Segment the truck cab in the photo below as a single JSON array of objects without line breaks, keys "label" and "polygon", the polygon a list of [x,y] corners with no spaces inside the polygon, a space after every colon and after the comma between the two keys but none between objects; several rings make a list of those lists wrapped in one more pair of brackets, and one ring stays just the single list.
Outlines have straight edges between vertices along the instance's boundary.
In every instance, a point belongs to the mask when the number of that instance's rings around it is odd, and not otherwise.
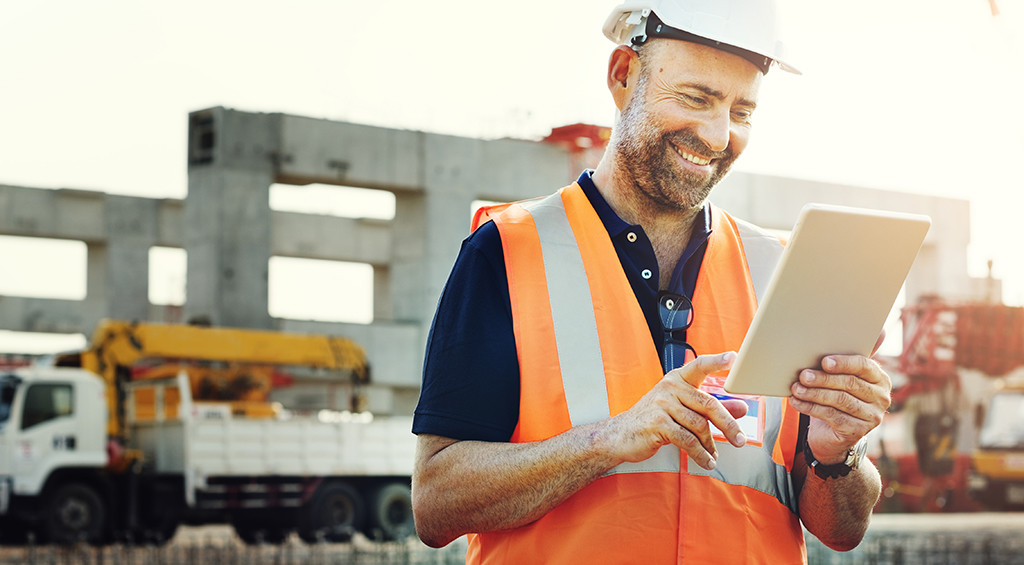
[{"label": "truck cab", "polygon": [[[180,523],[229,523],[246,543],[281,543],[294,531],[307,543],[348,541],[357,531],[374,540],[401,539],[413,533],[410,484],[416,437],[411,434],[411,416],[376,417],[358,407],[359,385],[369,382],[369,368],[364,349],[348,339],[332,336],[105,320],[96,328],[90,349],[56,356],[51,367],[37,366],[0,371],[0,543],[27,541],[67,544],[83,541],[101,544],[118,538],[157,544],[170,540]],[[267,398],[276,378],[288,386],[291,374],[304,372],[312,378],[347,386],[352,411],[332,408],[292,413]]]},{"label": "truck cab", "polygon": [[38,524],[49,537],[58,539],[67,534],[66,527],[87,518],[93,522],[102,511],[102,490],[96,478],[107,463],[105,424],[108,418],[105,396],[105,384],[99,377],[85,370],[64,368],[28,367],[0,373],[0,517],[6,533],[28,523]]},{"label": "truck cab", "polygon": [[984,423],[980,431],[977,449],[972,458],[972,472],[969,482],[970,494],[987,508],[994,510],[1024,510],[1024,381],[1003,380],[990,400]]}]

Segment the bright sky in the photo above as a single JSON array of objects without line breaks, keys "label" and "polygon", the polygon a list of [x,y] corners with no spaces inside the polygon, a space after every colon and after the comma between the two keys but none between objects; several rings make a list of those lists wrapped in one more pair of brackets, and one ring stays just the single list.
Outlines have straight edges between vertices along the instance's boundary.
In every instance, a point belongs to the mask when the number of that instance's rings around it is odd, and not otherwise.
[{"label": "bright sky", "polygon": [[[512,2],[393,0],[296,0],[286,3],[228,1],[44,0],[0,3],[0,85],[0,183],[36,187],[66,187],[154,197],[185,197],[187,113],[216,104],[249,111],[280,112],[465,136],[538,138],[557,126],[577,122],[611,125],[614,110],[604,84],[605,61],[613,46],[601,34],[600,27],[617,0],[519,0]],[[989,0],[862,0],[858,2],[780,0],[791,61],[805,73],[801,78],[774,70],[764,82],[751,145],[736,167],[741,170],[968,199],[972,208],[971,275],[984,276],[986,260],[993,259],[1008,304],[1024,304],[1024,237],[1017,228],[1024,205],[1024,114],[1020,110],[1024,77],[1024,0],[995,0],[1001,15],[992,16]]]}]

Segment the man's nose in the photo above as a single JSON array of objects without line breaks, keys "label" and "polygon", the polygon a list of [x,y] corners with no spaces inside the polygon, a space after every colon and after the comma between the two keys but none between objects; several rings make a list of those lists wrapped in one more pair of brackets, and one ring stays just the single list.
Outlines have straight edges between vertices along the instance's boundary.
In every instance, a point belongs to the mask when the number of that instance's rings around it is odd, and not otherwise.
[{"label": "man's nose", "polygon": [[719,111],[707,116],[707,117],[698,128],[697,133],[701,140],[705,142],[712,151],[717,152],[724,151],[729,145],[731,129],[731,123],[729,111]]}]

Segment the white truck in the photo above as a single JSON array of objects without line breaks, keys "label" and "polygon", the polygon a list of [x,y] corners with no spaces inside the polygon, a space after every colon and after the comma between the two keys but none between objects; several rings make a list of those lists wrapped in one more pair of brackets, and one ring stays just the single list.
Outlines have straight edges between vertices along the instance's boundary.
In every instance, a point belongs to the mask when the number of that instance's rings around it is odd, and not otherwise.
[{"label": "white truck", "polygon": [[413,533],[409,486],[415,446],[410,417],[373,418],[369,413],[323,410],[316,414],[295,417],[284,409],[259,417],[246,417],[235,402],[194,399],[195,376],[179,358],[180,370],[145,379],[118,378],[112,411],[110,381],[82,368],[33,366],[0,372],[0,543],[23,543],[31,534],[39,543],[107,542],[130,537],[137,542],[163,542],[173,536],[178,524],[230,523],[246,543],[280,543],[294,530],[305,541],[346,541],[359,530],[373,540],[401,539]]}]

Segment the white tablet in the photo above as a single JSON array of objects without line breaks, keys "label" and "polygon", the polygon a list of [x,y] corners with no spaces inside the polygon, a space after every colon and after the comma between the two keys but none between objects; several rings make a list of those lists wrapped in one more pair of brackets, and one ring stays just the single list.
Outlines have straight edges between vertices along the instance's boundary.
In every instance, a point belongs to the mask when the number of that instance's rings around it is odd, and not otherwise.
[{"label": "white tablet", "polygon": [[928,231],[931,221],[928,216],[818,204],[810,204],[804,207],[744,340],[724,387],[729,393],[774,396],[791,396],[790,387],[802,369],[820,367],[821,358],[830,354],[870,354]]}]

